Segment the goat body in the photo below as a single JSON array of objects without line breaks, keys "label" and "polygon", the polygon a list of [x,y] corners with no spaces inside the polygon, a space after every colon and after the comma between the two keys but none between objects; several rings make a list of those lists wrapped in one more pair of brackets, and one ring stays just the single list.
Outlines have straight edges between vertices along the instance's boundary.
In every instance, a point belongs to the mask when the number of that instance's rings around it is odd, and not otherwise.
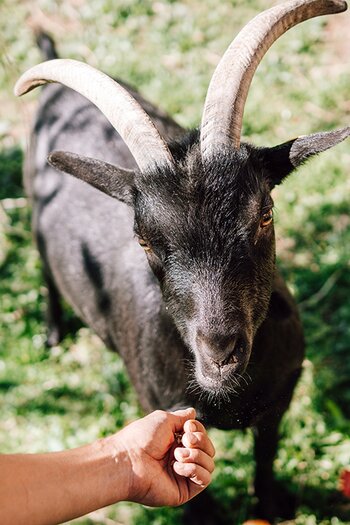
[{"label": "goat body", "polygon": [[[272,294],[267,315],[256,333],[247,375],[237,376],[229,389],[212,393],[200,390],[194,383],[192,355],[182,338],[163,300],[159,282],[152,272],[142,249],[135,240],[133,211],[125,204],[112,199],[88,185],[45,164],[39,164],[53,150],[73,149],[77,153],[104,160],[128,168],[134,167],[134,162],[124,143],[97,109],[78,94],[61,86],[46,86],[43,91],[35,127],[33,146],[27,165],[35,171],[26,173],[27,192],[33,196],[34,230],[47,276],[78,314],[102,339],[108,347],[119,352],[125,363],[144,410],[194,405],[205,422],[220,428],[241,428],[256,424],[266,411],[275,410],[289,390],[288,385],[299,372],[303,356],[302,331],[295,304],[281,278],[274,272]],[[153,208],[159,222],[173,223],[172,213],[181,212],[183,195],[175,202],[179,181],[173,180],[170,188],[164,188],[164,205],[159,212],[156,201]],[[182,164],[191,163],[198,147],[198,135],[194,133],[172,146]],[[209,283],[204,301],[212,302],[212,322],[221,323],[215,318],[221,305],[215,305],[215,295],[221,285],[219,271],[215,268],[207,268]],[[226,200],[230,208],[238,190],[229,191],[230,180],[219,181],[223,186],[216,191],[220,194],[229,194]],[[218,200],[200,211],[203,216],[222,213],[223,202]],[[159,119],[169,136],[179,133],[179,127],[168,118]],[[161,181],[145,181],[147,192],[161,196]],[[198,181],[185,180],[188,187],[188,199],[202,199],[203,194],[189,188]],[[181,274],[182,286],[178,293],[190,297],[191,291],[186,290],[186,276]],[[248,298],[259,303],[263,290],[258,289]],[[214,244],[222,232],[212,229],[210,241]],[[58,313],[50,318],[57,324],[52,329],[60,331]],[[234,219],[224,224],[225,230],[234,230]],[[183,216],[173,228],[182,231],[181,223],[189,219]],[[230,281],[242,277],[234,271],[227,276]],[[173,210],[166,209],[166,198],[173,201]],[[200,218],[196,225],[199,230],[205,226]],[[200,278],[190,286],[201,288]],[[251,280],[249,273],[245,287],[249,289]],[[232,282],[232,293],[236,294],[237,286]],[[247,145],[247,157],[254,154]],[[186,309],[186,300],[178,303]],[[221,260],[218,249],[214,256]],[[248,186],[253,182],[245,180]],[[227,307],[235,304],[232,300]]]}]

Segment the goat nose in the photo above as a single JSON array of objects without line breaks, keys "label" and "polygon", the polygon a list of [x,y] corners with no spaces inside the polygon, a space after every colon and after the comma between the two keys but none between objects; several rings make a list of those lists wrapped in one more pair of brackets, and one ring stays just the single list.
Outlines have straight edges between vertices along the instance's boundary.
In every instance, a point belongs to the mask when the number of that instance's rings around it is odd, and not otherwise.
[{"label": "goat nose", "polygon": [[199,349],[207,355],[217,366],[221,367],[225,365],[234,364],[238,362],[239,354],[243,349],[243,339],[235,334],[224,335],[213,333],[209,335],[205,335],[201,330],[198,330],[196,340]]}]

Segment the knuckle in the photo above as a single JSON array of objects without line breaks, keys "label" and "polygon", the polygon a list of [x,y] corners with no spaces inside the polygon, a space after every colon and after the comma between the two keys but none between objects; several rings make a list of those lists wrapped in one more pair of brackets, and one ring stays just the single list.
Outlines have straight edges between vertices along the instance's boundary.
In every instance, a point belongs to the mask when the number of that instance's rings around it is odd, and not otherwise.
[{"label": "knuckle", "polygon": [[215,465],[213,461],[212,460],[209,466],[208,471],[211,475],[215,469]]},{"label": "knuckle", "polygon": [[203,433],[206,434],[206,430],[203,424],[200,422],[196,420],[196,422],[195,420],[196,426],[198,431]]},{"label": "knuckle", "polygon": [[191,478],[196,476],[197,466],[196,464],[190,463],[191,464],[187,464],[186,469],[188,474]]},{"label": "knuckle", "polygon": [[200,432],[196,431],[191,433],[196,437],[197,441],[198,445],[199,444],[203,442],[203,434]]},{"label": "knuckle", "polygon": [[197,449],[191,449],[191,452],[189,457],[190,461],[196,462],[197,464],[200,458],[200,454],[201,455],[199,450]]},{"label": "knuckle", "polygon": [[216,452],[215,448],[212,443],[213,442],[209,441],[210,449],[210,456],[213,458],[215,456]]},{"label": "knuckle", "polygon": [[153,412],[155,413],[153,413],[156,418],[157,416],[157,418],[162,420],[166,419],[167,415],[167,413],[165,411],[158,409]]}]

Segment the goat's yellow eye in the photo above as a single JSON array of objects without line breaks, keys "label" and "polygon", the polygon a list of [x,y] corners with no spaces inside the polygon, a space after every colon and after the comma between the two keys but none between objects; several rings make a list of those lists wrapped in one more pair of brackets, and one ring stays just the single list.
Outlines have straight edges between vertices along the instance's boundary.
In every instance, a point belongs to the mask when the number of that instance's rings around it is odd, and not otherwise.
[{"label": "goat's yellow eye", "polygon": [[260,222],[260,227],[263,228],[267,227],[268,226],[272,223],[273,219],[273,213],[272,209],[262,215]]},{"label": "goat's yellow eye", "polygon": [[142,248],[146,251],[150,251],[151,249],[150,247],[145,240],[141,239],[139,239],[139,243]]}]

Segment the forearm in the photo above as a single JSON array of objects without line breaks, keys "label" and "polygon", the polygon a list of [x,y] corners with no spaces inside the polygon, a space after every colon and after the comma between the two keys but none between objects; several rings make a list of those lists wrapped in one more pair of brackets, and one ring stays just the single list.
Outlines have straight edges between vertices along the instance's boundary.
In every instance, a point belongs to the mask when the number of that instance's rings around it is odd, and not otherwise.
[{"label": "forearm", "polygon": [[2,479],[0,485],[0,524],[5,525],[51,525],[64,522],[115,502],[127,499],[130,473],[129,460],[118,448],[117,438],[113,436],[86,446],[66,451],[46,454],[0,455],[0,470]]}]

